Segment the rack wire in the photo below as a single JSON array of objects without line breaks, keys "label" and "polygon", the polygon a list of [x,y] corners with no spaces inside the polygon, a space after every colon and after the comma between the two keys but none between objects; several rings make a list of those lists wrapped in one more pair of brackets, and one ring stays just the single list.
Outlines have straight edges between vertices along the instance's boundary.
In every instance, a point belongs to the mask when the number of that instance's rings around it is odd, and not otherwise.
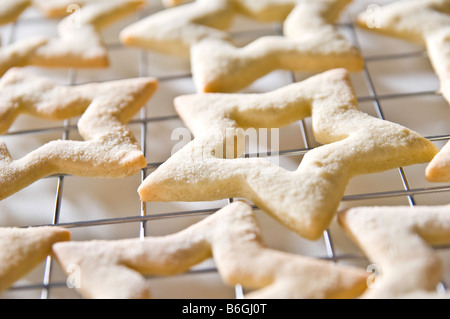
[{"label": "rack wire", "polygon": [[[62,220],[63,208],[69,192],[65,189],[67,176],[52,176],[46,179],[56,183],[56,190],[51,211],[51,221],[37,225],[31,222],[20,226],[34,226],[51,225],[65,227],[72,230],[113,226],[123,229],[126,224],[139,225],[133,236],[143,238],[159,227],[158,220],[167,223],[175,223],[184,218],[203,218],[236,199],[231,198],[227,200],[208,204],[206,208],[200,205],[179,206],[183,209],[161,209],[161,205],[137,201],[136,211],[127,216],[116,216],[94,219],[85,216],[77,220]],[[386,103],[391,108],[404,108],[405,100],[416,99],[436,99],[440,108],[448,107],[436,88],[428,89],[426,85],[419,84],[420,89],[380,93],[374,74],[373,64],[390,63],[412,59],[427,60],[426,51],[415,47],[405,52],[367,53],[361,40],[368,35],[362,32],[353,24],[350,12],[347,20],[336,25],[364,52],[365,64],[364,71],[353,78],[364,89],[357,93],[359,103],[366,106],[369,113],[382,119],[390,119],[386,114]],[[381,205],[393,203],[397,205],[403,203],[412,206],[424,204],[447,203],[450,193],[450,184],[428,184],[419,179],[421,175],[416,173],[424,168],[417,165],[414,169],[398,168],[395,173],[389,172],[389,176],[397,175],[393,186],[380,182],[387,175],[381,175],[371,187],[359,187],[373,182],[369,179],[356,184],[355,191],[346,193],[342,200],[342,206],[369,205],[375,203]],[[362,253],[348,242],[335,222],[324,232],[322,240],[318,243],[301,240],[299,245],[290,243],[293,236],[285,235],[283,244],[271,238],[274,225],[272,221],[265,219],[265,236],[277,248],[335,262],[358,265],[364,267],[370,263]],[[78,297],[73,289],[68,288],[63,275],[55,261],[49,256],[44,265],[23,281],[20,281],[4,294],[4,298],[18,298],[29,297],[45,299],[53,298]],[[149,141],[153,126],[167,124],[179,120],[176,114],[155,115],[153,107],[164,98],[150,103],[128,124],[135,128],[140,140],[142,149],[147,158],[152,159],[153,150]],[[37,134],[50,134],[57,135],[64,140],[71,139],[76,129],[75,118],[56,125],[44,126],[37,128],[20,127],[1,137],[18,137],[26,139]],[[310,131],[311,125],[306,119],[296,123],[302,147],[290,147],[268,154],[252,154],[258,156],[293,158],[299,161],[303,155],[316,146]],[[137,63],[137,76],[156,76],[159,82],[169,87],[178,81],[191,80],[191,75],[188,71],[180,74],[152,74],[149,70],[154,58],[148,51],[138,50],[137,60],[126,63]],[[15,42],[18,31],[26,25],[42,24],[43,17],[20,18],[16,23],[7,27],[6,43]],[[279,34],[281,30],[279,25],[271,25],[263,28],[240,30],[233,33],[234,38],[251,39],[264,34]],[[218,275],[214,264],[210,262],[174,279],[178,283],[184,282],[180,277],[193,275],[195,279],[210,274]],[[447,117],[447,126],[440,127],[438,134],[429,134],[424,136],[441,146],[450,139],[450,117]],[[164,159],[150,160],[139,176],[139,182],[143,181],[150,173],[163,163]],[[70,70],[64,72],[69,85],[80,84],[80,71]],[[228,290],[219,296],[235,298],[244,298],[244,289],[238,284],[232,291]],[[301,80],[306,74],[282,71],[287,84]],[[140,13],[133,19],[140,19],[163,8],[153,5],[146,11]],[[113,42],[107,45],[111,53],[120,50],[131,50]],[[436,247],[444,257],[449,257],[450,247]],[[127,237],[128,233],[108,235],[113,238]],[[160,289],[163,298],[172,298],[171,291],[164,295],[164,289]],[[86,239],[96,239],[98,234],[94,231],[89,234],[90,238],[79,238]],[[446,268],[446,280],[450,279],[450,262]],[[431,67],[427,66],[426,76],[434,76]],[[0,210],[8,209],[9,202],[5,204],[0,203]],[[24,201],[24,209],[36,204]],[[202,295],[192,294],[192,290],[184,296],[189,297]],[[398,115],[403,119],[411,115],[405,113]],[[172,228],[157,230],[160,232],[170,232]],[[446,290],[446,284],[443,280],[440,289]],[[213,289],[226,289],[218,284]],[[148,278],[155,281],[155,286],[159,286],[156,278]],[[169,109],[173,105],[161,105]],[[161,144],[171,143],[164,139]],[[434,121],[431,113],[430,122]],[[17,226],[13,221],[11,226]],[[368,3],[361,0],[356,2]],[[415,81],[424,81],[420,78]],[[98,237],[104,236],[101,232]]]}]

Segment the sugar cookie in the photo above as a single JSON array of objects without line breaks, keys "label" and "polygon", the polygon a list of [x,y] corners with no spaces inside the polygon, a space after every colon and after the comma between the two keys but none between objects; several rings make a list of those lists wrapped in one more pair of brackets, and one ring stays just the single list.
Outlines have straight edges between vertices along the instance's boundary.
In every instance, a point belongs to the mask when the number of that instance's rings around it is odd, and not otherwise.
[{"label": "sugar cookie", "polygon": [[[430,60],[435,71],[440,81],[440,90],[445,99],[450,103],[450,0],[415,0],[411,1],[399,1],[380,7],[378,12],[374,13],[369,11],[364,12],[359,15],[357,21],[359,26],[377,32],[417,43],[425,46]],[[427,180],[431,182],[450,182],[450,145],[447,145],[441,152],[430,164],[427,168],[426,173]],[[370,23],[375,20],[378,23]],[[376,14],[375,18],[372,14]]]},{"label": "sugar cookie", "polygon": [[[431,62],[441,82],[441,92],[450,104],[450,93],[449,89],[450,77],[450,0],[413,0],[411,1],[397,1],[379,8],[379,11],[375,13],[368,11],[361,13],[357,18],[357,22],[360,27],[376,32],[420,44],[426,47]],[[376,18],[377,23],[370,23]],[[376,13],[376,17],[372,16]]]},{"label": "sugar cookie", "polygon": [[210,38],[229,39],[229,35],[224,30],[230,27],[235,13],[233,0],[218,0],[214,1],[206,0],[197,0],[195,2],[160,11],[125,28],[119,35],[123,45],[148,49],[163,53],[186,58],[189,58],[191,46],[205,38]]},{"label": "sugar cookie", "polygon": [[450,206],[417,206],[413,207],[359,207],[339,212],[338,219],[340,223],[350,236],[360,247],[377,269],[373,277],[369,281],[369,289],[360,297],[389,299],[398,298],[448,298],[449,294],[443,295],[437,293],[437,286],[443,278],[443,267],[442,260],[430,245],[450,245]]},{"label": "sugar cookie", "polygon": [[58,31],[59,37],[34,37],[22,39],[9,45],[0,48],[0,76],[11,67],[20,67],[30,65],[42,67],[87,68],[101,68],[109,66],[109,57],[100,35],[102,29],[116,21],[137,11],[144,2],[140,0],[110,0],[89,2],[78,10],[61,21],[58,25]]},{"label": "sugar cookie", "polygon": [[[356,175],[367,174],[430,161],[438,151],[435,145],[415,132],[396,124],[372,117],[358,110],[356,97],[350,82],[348,70],[334,69],[314,76],[306,80],[264,94],[246,94],[202,93],[177,97],[175,101],[176,110],[194,136],[194,140],[173,155],[146,178],[138,189],[142,201],[206,201],[237,197],[246,198],[252,201],[259,207],[299,234],[310,239],[318,239],[335,215],[349,180]],[[246,129],[281,127],[310,116],[316,140],[325,145],[311,150],[307,153],[296,171],[287,171],[263,158],[239,158],[245,150]]]},{"label": "sugar cookie", "polygon": [[[320,72],[335,68],[345,68],[350,71],[355,72],[363,70],[364,63],[359,50],[332,25],[337,19],[349,1],[326,0],[296,1],[297,5],[292,10],[284,21],[283,28],[284,36],[263,36],[243,47],[236,47],[232,42],[219,39],[205,39],[191,48],[191,61],[193,78],[198,92],[236,92],[247,87],[255,81],[273,71],[280,70]],[[259,14],[268,20],[274,12],[270,1],[265,1],[268,5],[268,9],[260,8]]]},{"label": "sugar cookie", "polygon": [[46,257],[52,253],[52,245],[57,242],[66,241],[70,240],[70,232],[65,229],[57,227],[36,227],[32,228],[0,228],[0,293],[10,288],[13,283],[20,279],[45,260]]},{"label": "sugar cookie", "polygon": [[430,163],[426,168],[426,179],[431,182],[450,182],[450,142],[448,142],[433,159]]},{"label": "sugar cookie", "polygon": [[176,6],[190,2],[192,2],[192,0],[162,0],[164,6],[167,7],[172,7]]},{"label": "sugar cookie", "polygon": [[3,0],[1,5],[0,6],[0,25],[2,25],[14,22],[21,15],[23,11],[29,7],[31,3],[30,0]]},{"label": "sugar cookie", "polygon": [[79,270],[78,284],[80,293],[86,298],[130,298],[151,298],[150,284],[144,276],[155,275],[169,276],[183,273],[202,261],[213,257],[219,273],[225,283],[229,285],[241,284],[244,288],[252,290],[245,298],[261,298],[265,299],[284,298],[355,298],[366,290],[367,272],[357,268],[339,265],[333,262],[281,252],[267,248],[263,243],[259,227],[251,207],[243,202],[235,202],[199,222],[177,233],[159,237],[147,237],[143,239],[105,240],[60,243],[53,246],[54,255],[63,269],[75,264]]},{"label": "sugar cookie", "polygon": [[[198,0],[192,3],[164,10],[124,29],[120,35],[124,45],[140,47],[168,54],[190,58],[194,81],[199,92],[234,92],[246,87],[260,77],[276,69],[285,69],[295,71],[323,71],[333,68],[341,67],[353,71],[363,70],[363,60],[359,51],[332,25],[350,0],[268,0],[260,1],[238,0],[222,0],[218,1]],[[237,48],[232,42],[229,34],[225,32],[230,26],[236,14],[242,14],[261,21],[284,21],[284,36],[269,36],[263,37],[242,48]]]},{"label": "sugar cookie", "polygon": [[[80,8],[90,5],[94,4],[96,5],[102,3],[106,4],[109,2],[123,2],[121,3],[131,2],[128,0],[72,0],[32,0],[33,6],[43,13],[43,15],[49,18],[59,18],[67,16],[68,14],[78,10]],[[143,5],[145,4],[144,1],[139,1]],[[134,2],[138,1],[133,0]]]},{"label": "sugar cookie", "polygon": [[46,78],[35,76],[21,69],[11,69],[0,81],[0,132],[5,132],[21,112],[51,120],[61,120],[81,115],[78,124],[79,132],[85,141],[56,140],[48,143],[17,160],[12,159],[4,142],[0,143],[0,199],[7,197],[43,177],[55,174],[69,174],[90,177],[124,177],[135,173],[148,164],[133,134],[125,125],[147,102],[157,88],[157,81],[152,78],[138,78],[99,83],[92,83],[76,86],[62,86]]}]

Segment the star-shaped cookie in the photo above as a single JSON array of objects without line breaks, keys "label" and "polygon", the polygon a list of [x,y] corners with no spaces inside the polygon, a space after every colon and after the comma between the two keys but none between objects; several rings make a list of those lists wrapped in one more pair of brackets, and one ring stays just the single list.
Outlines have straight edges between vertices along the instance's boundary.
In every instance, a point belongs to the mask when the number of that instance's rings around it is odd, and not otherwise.
[{"label": "star-shaped cookie", "polygon": [[[242,0],[221,0],[217,1],[199,0],[194,2],[164,10],[124,29],[121,34],[122,41],[125,45],[141,47],[161,52],[190,58],[194,81],[199,92],[235,92],[246,87],[259,78],[274,70],[281,69],[296,71],[323,71],[333,68],[341,67],[353,71],[360,71],[363,67],[363,60],[359,51],[332,25],[337,19],[350,0],[271,0],[258,1]],[[236,47],[225,30],[230,27],[234,17],[238,13],[263,21],[283,21],[283,36],[265,36],[241,48]]]},{"label": "star-shaped cookie", "polygon": [[190,55],[190,48],[196,43],[206,38],[221,38],[229,39],[230,37],[224,30],[229,28],[232,22],[235,12],[234,0],[218,0],[214,1],[206,0],[200,0],[188,4],[160,11],[145,18],[127,27],[121,31],[120,38],[124,45],[148,49],[167,54],[188,58]]},{"label": "star-shaped cookie", "polygon": [[388,207],[359,207],[339,212],[339,222],[353,240],[357,243],[377,269],[369,288],[361,297],[389,299],[396,298],[448,298],[450,295],[442,295],[437,293],[437,287],[443,278],[443,262],[431,246],[450,245],[450,206],[446,206]]},{"label": "star-shaped cookie", "polygon": [[[0,76],[12,67],[20,67],[30,65],[44,67],[85,68],[101,68],[109,66],[108,53],[101,38],[100,31],[111,24],[124,17],[136,12],[145,2],[141,0],[93,0],[80,2],[80,9],[63,19],[58,25],[58,31],[59,37],[34,37],[26,38],[0,48]],[[58,16],[62,14],[61,9],[63,8],[67,11],[66,1],[47,0],[36,2],[44,8],[42,9],[48,16]]]},{"label": "star-shaped cookie", "polygon": [[73,11],[79,10],[77,7],[82,8],[91,5],[95,5],[105,3],[101,5],[114,2],[130,3],[135,2],[136,5],[145,5],[147,1],[125,0],[31,0],[33,6],[43,13],[45,17],[52,18],[59,18],[64,17]]},{"label": "star-shaped cookie", "polygon": [[[344,69],[335,69],[314,76],[306,80],[264,94],[250,94],[202,93],[177,97],[175,101],[176,110],[184,122],[194,135],[194,139],[173,155],[146,178],[138,189],[142,201],[208,201],[235,197],[247,198],[292,230],[309,239],[316,239],[321,236],[335,215],[348,182],[352,177],[430,161],[437,152],[435,145],[415,132],[396,124],[372,117],[358,110],[357,100],[349,79],[349,72]],[[241,158],[245,150],[246,129],[252,129],[281,127],[310,116],[316,140],[325,145],[309,150],[296,171],[288,171],[263,158]]]},{"label": "star-shaped cookie", "polygon": [[431,182],[450,182],[450,140],[444,146],[428,165],[426,168],[426,179]]},{"label": "star-shaped cookie", "polygon": [[[441,84],[440,90],[445,99],[450,103],[450,0],[414,0],[410,1],[397,1],[381,7],[377,15],[378,22],[375,28],[370,22],[373,18],[370,12],[364,12],[359,15],[357,21],[359,26],[383,34],[414,42],[425,46],[430,60]],[[435,159],[431,162],[426,171],[426,177],[429,182],[446,182],[450,181],[450,145],[447,145]]]},{"label": "star-shaped cookie", "polygon": [[450,0],[412,0],[410,1],[397,1],[380,7],[376,17],[378,22],[375,27],[371,22],[373,13],[369,11],[362,12],[357,18],[356,22],[360,27],[389,36],[395,37],[423,45],[426,47],[431,62],[441,82],[441,92],[450,104]]},{"label": "star-shaped cookie", "polygon": [[78,130],[85,141],[56,140],[48,143],[17,160],[12,159],[4,142],[0,143],[0,199],[7,197],[43,177],[55,174],[69,174],[90,177],[124,177],[135,173],[148,164],[133,134],[125,125],[150,99],[157,87],[157,81],[152,78],[138,78],[99,83],[92,83],[75,86],[62,86],[49,79],[34,75],[19,68],[9,70],[0,81],[0,133],[4,133],[20,113],[25,113],[51,120],[62,120],[81,115],[78,124]]},{"label": "star-shaped cookie", "polygon": [[70,240],[70,232],[65,229],[57,227],[36,227],[32,228],[0,228],[0,293],[11,287],[12,284],[24,276],[45,260],[46,257],[52,253],[52,245],[57,242],[66,241]]},{"label": "star-shaped cookie", "polygon": [[[243,47],[237,47],[229,41],[210,39],[205,40],[192,47],[191,54],[192,74],[198,92],[236,92],[247,87],[256,80],[275,70],[320,72],[340,67],[357,72],[363,70],[363,60],[358,49],[333,26],[340,13],[350,1],[332,0],[310,0],[290,1],[296,4],[283,23],[283,36],[266,36],[259,38]],[[254,4],[250,1],[244,1],[245,5],[249,3],[248,10],[260,9],[258,13],[269,18],[275,8],[274,1],[264,1],[266,6]],[[282,6],[286,7],[286,1],[278,1]]]},{"label": "star-shaped cookie", "polygon": [[333,262],[281,252],[268,248],[263,244],[261,232],[251,207],[246,203],[238,201],[229,205],[199,222],[177,233],[159,237],[147,237],[143,239],[105,240],[59,243],[53,246],[54,256],[63,269],[72,269],[75,265],[78,270],[76,274],[67,273],[77,279],[80,294],[86,298],[138,299],[151,297],[150,283],[144,276],[168,276],[184,273],[196,264],[213,257],[219,273],[225,283],[232,286],[238,284],[252,291],[247,294],[245,298],[261,298],[265,299],[284,298],[355,298],[366,290],[367,273],[361,269],[339,265]]}]

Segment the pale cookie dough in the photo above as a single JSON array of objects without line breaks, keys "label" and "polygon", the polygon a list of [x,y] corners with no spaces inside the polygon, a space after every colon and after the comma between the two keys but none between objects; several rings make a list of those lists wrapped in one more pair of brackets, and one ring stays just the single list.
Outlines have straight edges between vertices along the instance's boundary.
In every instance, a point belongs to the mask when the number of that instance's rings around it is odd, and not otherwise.
[{"label": "pale cookie dough", "polygon": [[[410,1],[398,1],[388,5],[380,7],[378,12],[367,11],[360,14],[357,19],[358,25],[364,28],[390,36],[396,37],[417,43],[425,46],[432,65],[440,81],[440,90],[444,98],[450,103],[450,0],[414,0]],[[448,161],[450,154],[450,145],[442,150],[440,155],[433,160],[427,168],[426,173],[427,180],[431,182],[450,182],[450,161]]]},{"label": "pale cookie dough", "polygon": [[[198,0],[197,1],[161,11],[125,28],[121,34],[121,41],[128,46],[135,46],[181,57],[190,58],[194,81],[199,92],[233,92],[245,88],[259,78],[276,69],[283,69],[295,71],[324,71],[331,68],[341,67],[353,71],[363,70],[363,60],[359,51],[332,25],[350,0],[268,0],[260,1],[238,0],[222,0],[218,1]],[[226,31],[231,25],[236,14],[243,14],[254,19],[267,22],[284,21],[284,36],[264,36],[242,48],[236,47]]]},{"label": "pale cookie dough", "polygon": [[0,293],[8,289],[18,280],[27,274],[45,260],[46,257],[52,253],[52,245],[57,242],[66,241],[70,240],[70,232],[65,229],[57,227],[37,227],[33,228],[0,228]]},{"label": "pale cookie dough", "polygon": [[[430,161],[438,151],[435,145],[415,132],[399,125],[373,117],[358,110],[357,99],[349,79],[349,72],[343,69],[334,69],[268,93],[248,94],[202,93],[177,97],[175,101],[176,110],[184,122],[194,135],[194,139],[173,155],[143,181],[138,190],[142,201],[209,201],[236,197],[247,198],[292,230],[309,239],[318,239],[334,217],[349,180],[356,175],[367,174]],[[281,127],[311,116],[315,139],[324,145],[311,150],[306,154],[297,170],[288,171],[263,158],[241,158],[245,150],[245,140],[248,129]]]},{"label": "pale cookie dough", "polygon": [[102,41],[100,32],[104,28],[128,15],[136,12],[144,4],[143,0],[104,0],[102,1],[91,1],[72,14],[62,20],[58,25],[58,31],[59,37],[34,37],[22,39],[9,45],[0,48],[0,75],[4,74],[9,68],[26,66],[30,65],[42,67],[63,68],[103,68],[109,66],[109,59],[107,50]]},{"label": "pale cookie dough", "polygon": [[147,162],[132,132],[125,125],[147,102],[156,90],[158,83],[154,78],[138,78],[99,83],[93,83],[76,86],[62,86],[46,78],[39,77],[20,69],[11,69],[0,81],[0,132],[5,132],[19,114],[24,113],[51,120],[62,120],[81,115],[78,124],[78,130],[85,141],[56,140],[48,143],[17,160],[12,159],[4,142],[0,142],[0,199],[7,197],[43,177],[55,174],[67,174],[90,177],[103,177],[107,178],[124,177],[134,174],[146,166]]},{"label": "pale cookie dough", "polygon": [[113,299],[123,298],[132,299],[151,297],[151,281],[146,280],[145,276],[170,276],[183,273],[202,261],[213,257],[219,273],[225,283],[231,286],[240,284],[246,289],[252,290],[244,297],[261,299],[288,298],[354,298],[362,294],[366,288],[367,272],[361,269],[339,265],[333,262],[281,252],[268,248],[263,244],[260,229],[251,207],[243,202],[235,202],[195,224],[177,233],[159,237],[146,237],[142,239],[106,240],[60,243],[53,246],[54,255],[63,269],[70,269],[74,264],[79,269],[76,280],[79,291],[84,298]]},{"label": "pale cookie dough", "polygon": [[450,245],[450,206],[418,206],[416,207],[364,207],[354,208],[339,212],[339,222],[349,235],[359,246],[375,266],[376,271],[373,277],[369,281],[369,288],[360,298],[380,298],[384,299],[403,298],[450,298],[448,294],[437,293],[437,287],[443,278],[443,263],[439,256],[431,246]]}]

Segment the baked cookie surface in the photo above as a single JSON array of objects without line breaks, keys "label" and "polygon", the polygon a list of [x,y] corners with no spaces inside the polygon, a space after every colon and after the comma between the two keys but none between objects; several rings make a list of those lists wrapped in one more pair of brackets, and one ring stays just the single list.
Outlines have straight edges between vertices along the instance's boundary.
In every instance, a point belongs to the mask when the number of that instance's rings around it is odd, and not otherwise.
[{"label": "baked cookie surface", "polygon": [[[355,46],[333,26],[340,13],[351,1],[333,0],[300,0],[280,1],[274,0],[253,2],[242,0],[221,0],[217,1],[199,0],[194,2],[164,10],[148,17],[124,29],[121,34],[122,44],[129,46],[133,46],[168,54],[190,58],[192,73],[198,92],[235,92],[245,88],[259,78],[275,70],[281,69],[295,71],[313,71],[318,72],[340,67],[353,71],[361,71],[363,67],[362,56]],[[283,23],[283,36],[264,36],[241,48],[236,47],[227,31],[232,24],[237,13],[259,21],[270,22],[277,21]]]},{"label": "baked cookie surface", "polygon": [[[402,166],[429,162],[437,152],[436,146],[417,133],[397,124],[375,118],[358,110],[356,98],[347,71],[343,69],[335,69],[271,92],[260,94],[233,94],[215,93],[180,96],[175,99],[176,110],[194,136],[193,140],[173,155],[145,179],[138,190],[142,201],[209,201],[237,197],[247,198],[291,229],[310,239],[316,239],[321,236],[335,215],[349,180],[354,176],[384,171]],[[246,129],[270,128],[279,127],[311,116],[315,138],[323,145],[307,152],[297,170],[289,172],[262,158],[244,158]]]},{"label": "baked cookie surface", "polygon": [[131,299],[151,297],[151,286],[144,276],[171,276],[188,271],[194,265],[213,256],[217,265],[219,273],[226,284],[233,285],[240,284],[252,291],[245,298],[269,299],[280,298],[352,298],[358,296],[365,291],[367,273],[356,268],[337,265],[332,262],[281,252],[267,248],[263,242],[258,224],[250,206],[243,202],[235,202],[199,222],[177,233],[159,237],[147,237],[143,239],[130,239],[111,241],[102,241],[72,242],[54,245],[52,249],[63,270],[72,265],[79,267],[78,290],[85,298],[124,298]]},{"label": "baked cookie surface", "polygon": [[9,153],[5,143],[0,143],[0,181],[1,185],[0,198],[5,198],[43,177],[55,174],[69,174],[88,177],[118,178],[133,175],[148,164],[131,130],[126,127],[126,123],[147,103],[157,88],[158,82],[153,78],[140,78],[72,86],[63,86],[49,79],[31,74],[23,69],[11,69],[0,81],[0,88],[2,104],[0,111],[0,131],[5,133],[19,114],[25,113],[51,120],[61,120],[81,115],[78,121],[78,130],[85,141],[58,140],[50,142],[31,152],[22,158],[14,160]]},{"label": "baked cookie surface", "polygon": [[63,228],[55,227],[12,228],[0,227],[0,292],[3,292],[45,260],[47,256],[51,255],[52,251],[52,245],[57,242],[65,241],[69,241],[71,236],[69,231]]}]

